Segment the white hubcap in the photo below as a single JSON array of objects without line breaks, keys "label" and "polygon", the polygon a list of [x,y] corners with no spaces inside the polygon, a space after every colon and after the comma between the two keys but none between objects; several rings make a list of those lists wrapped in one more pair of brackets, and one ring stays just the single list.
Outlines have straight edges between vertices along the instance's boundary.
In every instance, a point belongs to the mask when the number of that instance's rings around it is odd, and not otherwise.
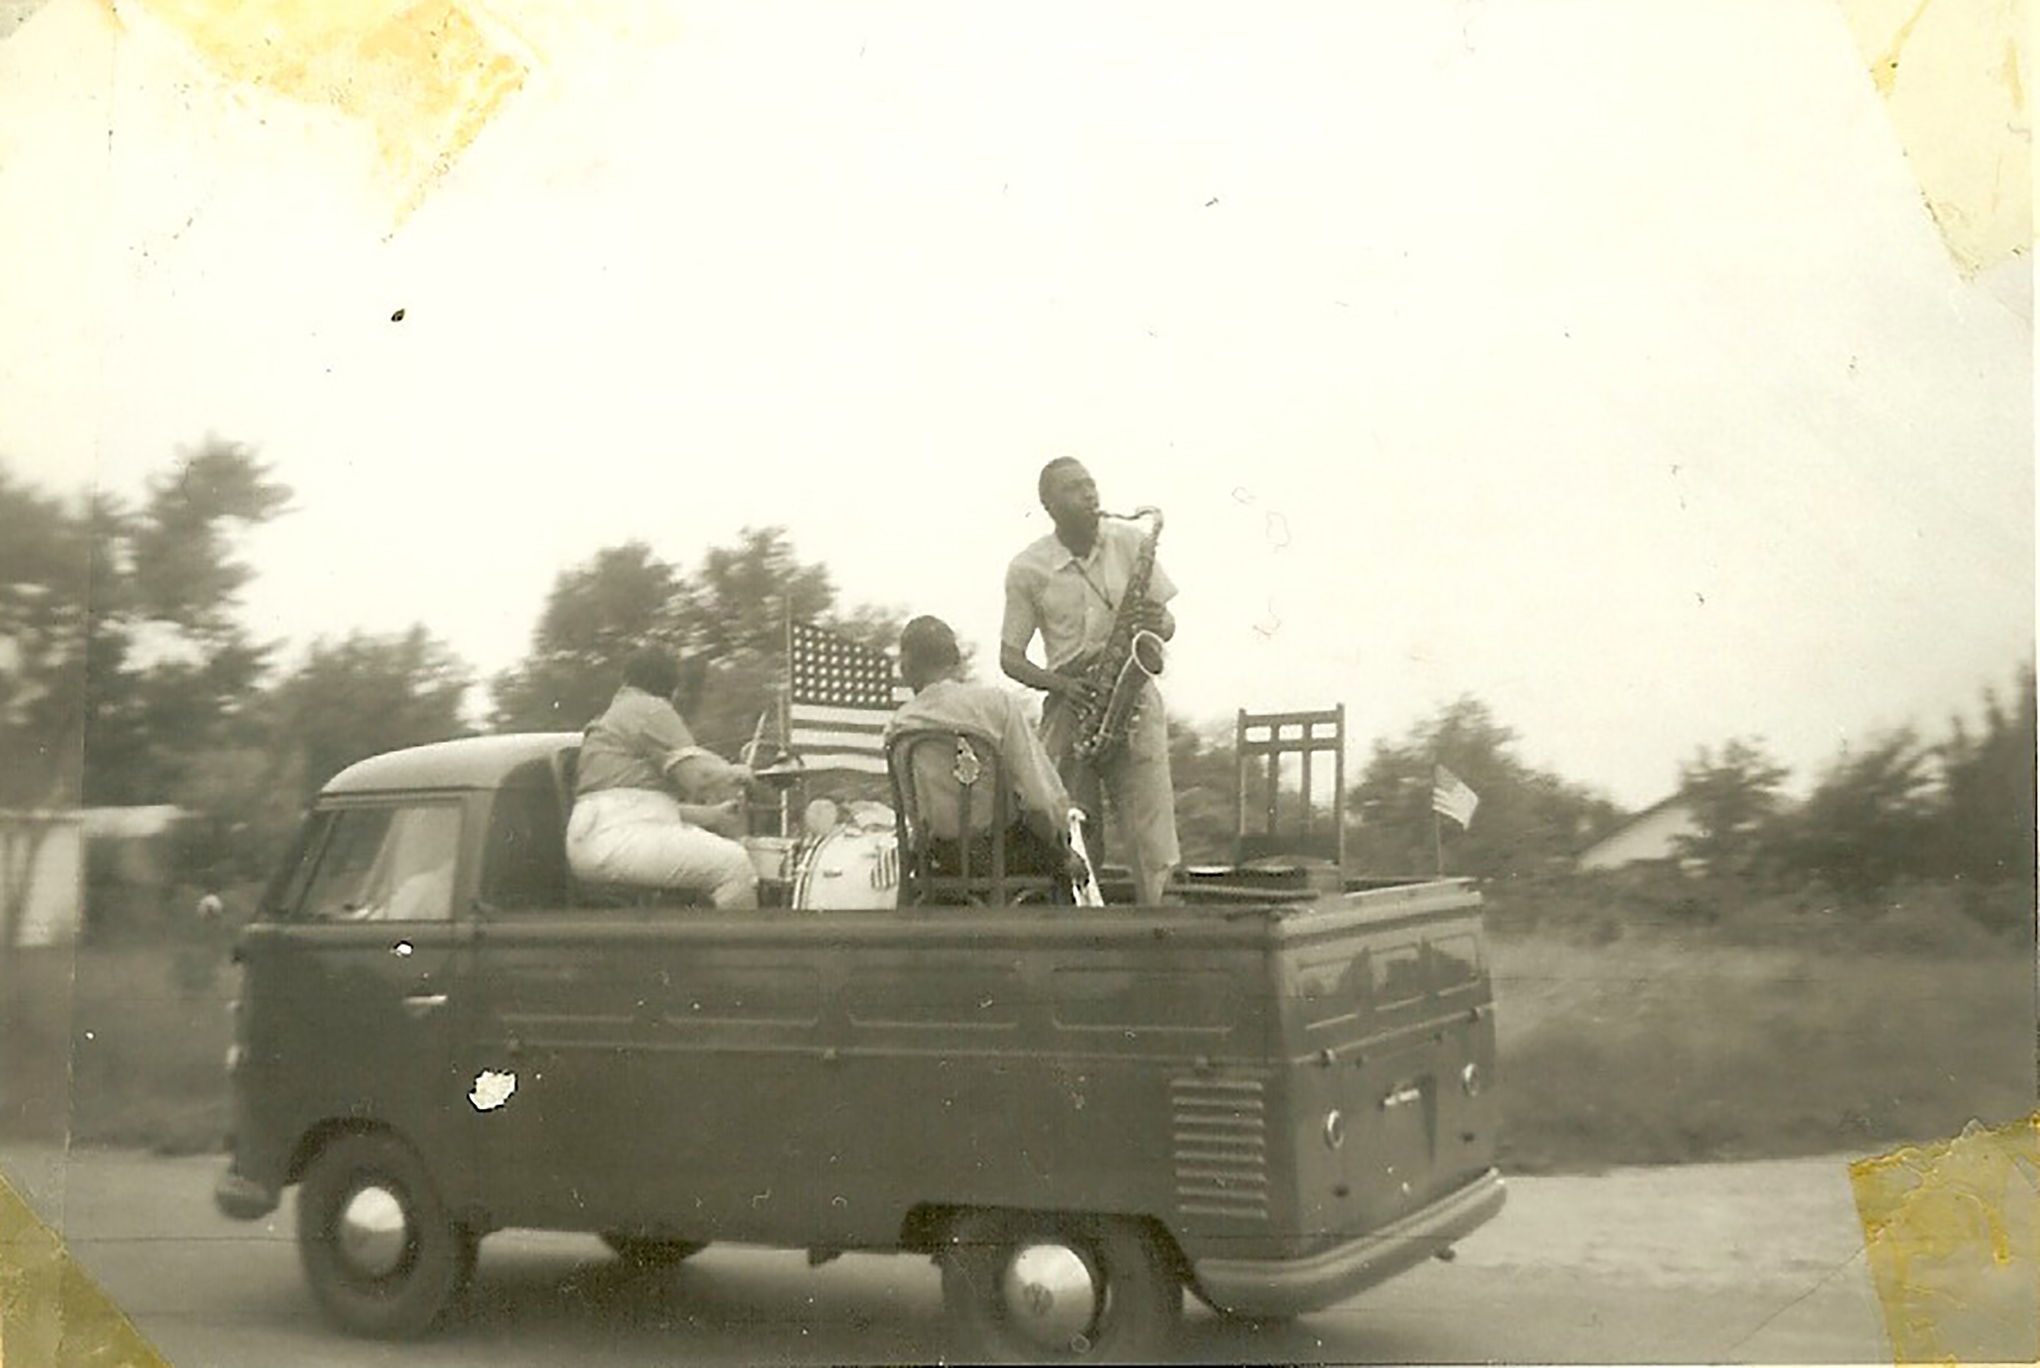
[{"label": "white hubcap", "polygon": [[369,1277],[385,1277],[401,1265],[410,1238],[406,1211],[399,1197],[385,1186],[369,1185],[352,1194],[340,1213],[337,1232],[340,1251],[350,1265]]},{"label": "white hubcap", "polygon": [[1073,1249],[1058,1243],[1035,1243],[1022,1248],[1007,1265],[1002,1281],[1002,1292],[1011,1323],[1030,1340],[1045,1348],[1066,1351],[1087,1349],[1100,1306],[1100,1291],[1090,1265]]}]

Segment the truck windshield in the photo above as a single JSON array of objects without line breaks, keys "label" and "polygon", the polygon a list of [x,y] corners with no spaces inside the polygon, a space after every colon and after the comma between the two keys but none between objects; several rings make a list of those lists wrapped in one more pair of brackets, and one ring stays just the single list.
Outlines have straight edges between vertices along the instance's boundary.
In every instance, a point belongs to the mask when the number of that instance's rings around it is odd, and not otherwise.
[{"label": "truck windshield", "polygon": [[452,916],[453,878],[460,821],[460,808],[450,803],[347,807],[327,813],[330,825],[300,897],[292,901],[295,914],[301,920],[334,921],[383,920],[410,921],[444,921]]}]

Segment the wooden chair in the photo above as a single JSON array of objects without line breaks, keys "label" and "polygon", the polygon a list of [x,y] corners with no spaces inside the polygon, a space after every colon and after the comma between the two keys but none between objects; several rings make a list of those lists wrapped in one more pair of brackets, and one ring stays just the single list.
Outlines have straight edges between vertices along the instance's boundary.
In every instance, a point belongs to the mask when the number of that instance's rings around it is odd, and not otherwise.
[{"label": "wooden chair", "polygon": [[[1236,866],[1273,856],[1326,862],[1343,872],[1345,859],[1344,704],[1328,710],[1275,713],[1238,712],[1236,736],[1236,836],[1234,858]],[[1333,791],[1329,825],[1321,823],[1313,796],[1313,758],[1328,751],[1332,755]],[[1301,756],[1301,790],[1293,823],[1284,823],[1281,780],[1283,755]],[[1263,818],[1258,831],[1248,831],[1249,801],[1254,801]]]},{"label": "wooden chair", "polygon": [[[994,906],[1051,901],[1058,881],[1046,875],[1008,873],[1004,834],[1015,818],[1014,799],[995,742],[985,734],[962,728],[916,727],[902,731],[888,745],[887,760],[892,789],[901,866],[900,905],[953,904]],[[964,837],[955,843],[960,868],[952,874],[936,868],[936,844],[917,777],[917,766],[943,765],[957,781],[956,830]],[[982,868],[974,867],[974,815],[989,812],[989,853]]]}]

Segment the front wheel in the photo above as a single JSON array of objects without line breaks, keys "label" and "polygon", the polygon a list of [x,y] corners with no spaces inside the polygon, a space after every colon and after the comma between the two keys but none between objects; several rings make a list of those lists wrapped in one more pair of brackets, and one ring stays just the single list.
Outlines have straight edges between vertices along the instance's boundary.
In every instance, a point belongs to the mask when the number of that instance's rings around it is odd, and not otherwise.
[{"label": "front wheel", "polygon": [[1183,1287],[1155,1231],[1143,1223],[1119,1217],[1077,1217],[982,1211],[966,1213],[951,1227],[941,1261],[945,1307],[967,1339],[970,1354],[987,1362],[1016,1363],[1154,1360],[1166,1351],[1181,1316]]},{"label": "front wheel", "polygon": [[403,1338],[417,1335],[437,1324],[465,1289],[475,1267],[477,1240],[472,1233],[449,1219],[423,1162],[407,1145],[385,1133],[341,1136],[321,1149],[306,1169],[298,1197],[298,1240],[301,1259],[314,1297],[330,1320],[347,1332],[378,1338]]}]

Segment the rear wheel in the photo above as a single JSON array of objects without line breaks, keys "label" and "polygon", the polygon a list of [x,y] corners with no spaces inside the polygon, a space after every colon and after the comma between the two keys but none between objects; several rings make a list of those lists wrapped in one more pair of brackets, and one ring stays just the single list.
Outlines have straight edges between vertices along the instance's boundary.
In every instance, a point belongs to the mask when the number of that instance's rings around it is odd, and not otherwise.
[{"label": "rear wheel", "polygon": [[945,1307],[966,1338],[968,1353],[987,1362],[1020,1363],[1153,1360],[1166,1351],[1181,1315],[1183,1287],[1155,1232],[1143,1223],[1118,1217],[1072,1217],[987,1211],[965,1213],[950,1229],[942,1259]]},{"label": "rear wheel", "polygon": [[478,1241],[474,1234],[449,1219],[424,1164],[408,1146],[387,1133],[340,1136],[321,1149],[306,1168],[298,1198],[298,1236],[300,1255],[313,1295],[331,1322],[352,1333],[379,1338],[399,1338],[419,1335],[441,1319],[464,1291],[474,1272]]},{"label": "rear wheel", "polygon": [[611,1231],[602,1233],[600,1239],[626,1263],[639,1268],[654,1269],[672,1266],[701,1251],[706,1245],[696,1242]]}]

